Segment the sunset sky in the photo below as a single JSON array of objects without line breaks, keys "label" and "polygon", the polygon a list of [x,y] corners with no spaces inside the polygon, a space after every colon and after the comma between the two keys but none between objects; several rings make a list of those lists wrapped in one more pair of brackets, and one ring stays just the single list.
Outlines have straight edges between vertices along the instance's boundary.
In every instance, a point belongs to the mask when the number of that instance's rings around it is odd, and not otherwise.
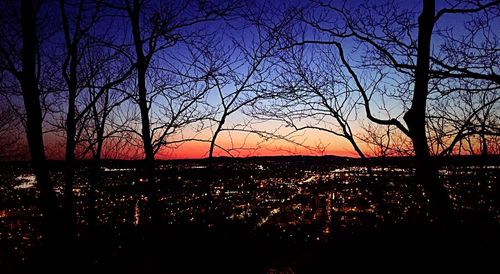
[{"label": "sunset sky", "polygon": [[[273,155],[333,155],[358,157],[351,144],[343,138],[320,130],[304,130],[294,133],[292,128],[283,122],[259,120],[250,118],[248,108],[244,107],[228,116],[224,129],[229,129],[239,124],[249,122],[250,126],[244,130],[256,130],[273,134],[276,138],[266,139],[254,133],[244,133],[236,131],[222,131],[215,143],[222,148],[215,148],[215,156],[234,156],[239,157]],[[256,49],[259,39],[257,29],[241,19],[230,21],[216,21],[207,23],[188,30],[189,33],[217,33],[209,37],[214,44],[210,57],[202,56],[215,64],[222,59],[227,57],[228,61],[222,68],[220,74],[232,72],[236,76],[229,82],[224,84],[221,92],[225,95],[231,94],[243,79],[250,66],[241,49],[234,50],[234,45],[238,44],[250,51]],[[353,86],[353,79],[346,80],[345,87],[339,84],[328,87],[329,74],[338,73],[338,59],[333,48],[328,46],[305,46],[301,62],[310,67],[311,78],[325,94],[329,92],[346,93],[346,101],[342,103],[342,109],[353,132],[356,137],[362,137],[367,133],[363,130],[370,124],[366,118],[359,92]],[[402,114],[408,109],[412,87],[404,74],[389,69],[382,72],[388,74],[381,79],[379,86],[368,91],[374,116],[384,119],[391,117],[402,121]],[[156,154],[157,159],[201,158],[208,156],[209,142],[216,125],[213,121],[221,118],[219,113],[211,117],[211,126],[203,126],[202,130],[197,131],[195,126],[190,125],[177,131],[167,138],[167,145]],[[46,97],[52,111],[46,115],[44,123],[46,152],[49,159],[64,159],[64,115],[66,110],[65,95],[54,92]],[[198,66],[203,60],[190,63],[190,50],[186,44],[179,43],[154,55],[153,67],[167,70],[180,67],[198,77],[205,72]],[[143,158],[139,134],[117,143],[115,139],[107,140],[103,153],[109,157],[126,158]],[[99,23],[110,27],[97,28],[95,35],[106,34],[130,47],[131,32],[125,17],[111,17]],[[292,5],[300,5],[302,1],[255,1],[264,8],[262,15],[265,21],[271,25],[280,19],[274,11],[284,11]],[[42,45],[47,66],[54,65],[52,58],[61,54],[61,46],[63,39],[61,33],[51,34]],[[464,31],[463,23],[467,16],[445,15],[436,26],[435,31],[449,30],[458,38]],[[342,41],[348,60],[354,64],[361,64],[367,49],[360,47],[349,38]],[[325,119],[318,123],[313,118],[295,119],[298,126],[311,125],[330,130],[339,130],[332,117],[326,118],[316,115],[315,119]],[[151,106],[152,127],[158,126],[166,111],[162,108],[169,103],[158,95]],[[285,69],[277,66],[265,75],[267,81],[271,82],[264,85],[268,92],[273,92],[274,86],[285,85],[274,80],[287,73]],[[214,87],[204,98],[206,105],[194,110],[199,111],[204,107],[210,107],[220,112],[220,101],[217,91]],[[326,33],[313,28],[304,28],[302,39],[312,39],[327,41],[332,38]],[[411,21],[416,22],[421,2],[407,1],[394,1],[403,9],[409,9],[414,12]],[[310,18],[321,18],[326,29],[336,19],[326,16],[321,7],[311,8]],[[155,92],[155,81],[167,75],[163,72],[148,79],[148,87],[151,93]],[[378,77],[377,72],[366,69],[360,71],[367,83]],[[41,14],[50,14],[57,11],[58,5],[49,3],[42,8]],[[137,116],[137,106],[130,103],[122,106],[121,112],[131,112]],[[370,146],[357,139],[359,145],[365,154],[373,155]],[[137,119],[132,119],[127,126],[140,133],[140,124]],[[22,110],[22,101],[20,96],[13,96],[10,100]],[[438,53],[443,41],[436,38],[433,42],[433,50]],[[240,97],[245,98],[253,96],[252,87],[242,92]],[[447,5],[447,1],[436,1],[436,11]],[[399,98],[380,95],[382,89],[385,94],[398,93],[403,95]],[[201,85],[182,87],[188,91],[200,89]],[[135,80],[130,80],[128,88],[132,94]],[[306,104],[292,108],[306,110],[311,106]],[[82,90],[80,101],[85,102],[87,94]],[[318,105],[319,99],[313,97],[306,99]],[[349,5],[358,6],[361,1],[348,1]],[[21,141],[20,151],[26,151],[26,143]],[[197,139],[192,141],[177,143],[180,139]],[[403,62],[409,62],[404,55],[400,57]],[[270,65],[265,60],[262,66]],[[270,102],[264,102],[261,106],[266,106]],[[142,36],[146,37],[148,33],[144,32]],[[251,78],[250,82],[259,80]],[[409,35],[415,37],[416,32]]]}]

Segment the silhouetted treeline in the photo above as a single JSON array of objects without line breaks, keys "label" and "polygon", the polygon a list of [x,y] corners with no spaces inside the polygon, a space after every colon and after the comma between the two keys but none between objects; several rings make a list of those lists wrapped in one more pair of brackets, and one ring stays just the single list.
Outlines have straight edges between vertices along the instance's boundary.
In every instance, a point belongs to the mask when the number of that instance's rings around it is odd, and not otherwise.
[{"label": "silhouetted treeline", "polygon": [[[417,5],[394,1],[338,1],[308,1],[293,3],[274,1],[146,1],[142,0],[98,1],[71,0],[47,1],[3,1],[0,5],[0,97],[2,115],[0,153],[4,159],[8,146],[18,145],[19,123],[24,127],[33,170],[36,177],[48,240],[63,235],[70,239],[74,233],[74,194],[75,170],[83,159],[92,159],[90,181],[98,183],[104,159],[115,158],[141,159],[141,171],[149,185],[147,196],[153,221],[157,220],[157,158],[164,158],[187,142],[205,142],[208,167],[215,163],[214,156],[246,156],[280,142],[288,145],[276,149],[293,153],[294,148],[322,155],[343,139],[361,159],[338,159],[350,163],[359,161],[370,169],[374,165],[411,162],[417,181],[430,194],[433,207],[445,225],[452,225],[454,221],[449,194],[438,180],[438,167],[444,164],[497,164],[500,144],[499,88],[500,82],[498,59],[500,3],[496,1],[454,1],[436,4],[435,0],[423,0]],[[57,154],[64,155],[64,214],[59,211],[46,157]],[[319,130],[333,137],[313,145],[309,139]],[[88,191],[90,208],[94,206],[94,189]],[[451,155],[483,155],[464,158],[445,157]],[[380,186],[375,186],[375,191],[384,192]]]}]

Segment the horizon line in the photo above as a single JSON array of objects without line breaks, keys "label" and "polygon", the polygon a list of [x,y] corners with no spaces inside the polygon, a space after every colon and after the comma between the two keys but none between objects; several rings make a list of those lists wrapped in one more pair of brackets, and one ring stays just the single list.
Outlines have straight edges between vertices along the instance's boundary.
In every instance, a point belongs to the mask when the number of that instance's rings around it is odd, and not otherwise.
[{"label": "horizon line", "polygon": [[[245,159],[268,158],[292,158],[297,157],[320,158],[333,157],[343,159],[363,160],[361,157],[345,156],[341,156],[333,154],[323,155],[311,155],[301,154],[299,155],[271,155],[249,156],[216,156],[211,159]],[[444,156],[434,155],[430,158],[434,158],[471,157],[500,157],[500,154],[490,154],[486,155],[448,155]],[[194,161],[198,160],[207,161],[211,158],[208,157],[201,158],[184,158],[162,159],[155,159],[155,161],[188,161],[192,160]],[[366,160],[367,159],[383,159],[406,158],[412,158],[416,156],[411,155],[405,155],[397,156],[393,156],[367,156]],[[128,158],[130,159],[120,158],[104,158],[100,161],[144,161],[145,159],[136,159]],[[5,160],[0,159],[0,162],[31,162],[31,159]],[[47,159],[48,162],[65,162],[65,159]],[[86,159],[75,159],[76,162],[80,162],[93,161],[93,159],[90,158]]]}]

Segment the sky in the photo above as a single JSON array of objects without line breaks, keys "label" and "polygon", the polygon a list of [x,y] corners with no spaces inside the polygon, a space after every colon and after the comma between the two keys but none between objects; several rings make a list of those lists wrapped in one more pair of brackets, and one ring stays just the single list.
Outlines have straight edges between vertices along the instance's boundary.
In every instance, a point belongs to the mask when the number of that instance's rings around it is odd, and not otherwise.
[{"label": "sky", "polygon": [[[351,145],[344,139],[329,133],[316,130],[306,130],[291,135],[287,140],[265,140],[254,134],[245,134],[227,131],[221,133],[216,144],[228,150],[230,154],[219,148],[215,149],[215,156],[235,156],[239,157],[273,155],[333,155],[357,157]],[[248,69],[249,64],[237,59],[243,55],[237,51],[229,53],[234,41],[253,47],[257,41],[255,28],[249,27],[240,19],[199,25],[198,29],[187,29],[191,33],[215,33],[211,37],[216,43],[212,50],[215,57],[215,63],[226,57],[233,63],[226,65],[242,78]],[[165,147],[158,152],[156,159],[207,158],[211,129],[196,133],[190,128],[181,130],[182,135],[187,138],[195,137],[206,141],[190,141]],[[53,132],[52,124],[62,117],[65,105],[61,103],[59,111],[56,115],[48,116],[45,125],[46,132],[45,137],[48,157],[52,159],[62,159],[64,154],[64,135],[59,132]],[[175,66],[189,60],[188,49],[180,43],[155,55],[155,66],[162,67]],[[279,21],[279,18],[271,14],[283,12],[291,5],[303,4],[303,1],[268,1],[260,0],[253,3],[265,8],[263,14],[268,22]],[[111,22],[112,28],[98,28],[95,33],[114,35],[126,44],[130,37],[127,23],[123,17],[110,17],[104,24]],[[110,157],[131,158],[142,158],[139,147],[130,145],[119,153],[110,153],[116,149],[114,142],[106,143],[105,151],[109,151]],[[310,50],[316,50],[315,55],[306,50],[305,59],[314,67],[324,64],[325,56],[331,53],[325,51],[326,47],[306,47]],[[454,15],[446,15],[439,22],[437,28],[452,27],[459,35],[462,30],[462,18]],[[362,128],[367,122],[364,112],[359,110],[349,116],[350,125],[356,134],[363,134]],[[278,134],[290,136],[290,129],[274,122],[259,122],[256,126],[260,131],[275,132],[279,127]],[[348,53],[349,60],[353,62],[362,60],[365,50],[346,39],[344,45]],[[226,125],[227,129],[249,119],[244,108],[230,116]],[[406,109],[400,102],[386,97],[385,101],[393,116],[400,114]],[[54,34],[47,48],[55,52],[61,51],[61,35]],[[375,114],[382,118],[386,113],[376,107],[383,105],[381,97],[373,95],[372,108]],[[420,8],[420,1],[394,1],[402,7],[415,10],[417,15]],[[152,116],[162,116],[161,105],[166,103],[158,97],[155,105],[151,107]],[[219,103],[219,98],[214,89],[207,98],[207,102],[214,107]],[[383,83],[385,88],[397,90],[397,82],[386,76]],[[330,39],[325,33],[320,34],[305,30],[305,36],[323,39]],[[267,75],[267,79],[279,76],[283,71],[278,67]],[[221,91],[227,95],[234,90],[234,84],[228,83]],[[365,143],[358,142],[362,150],[370,156],[371,151]],[[351,103],[344,111],[348,111],[354,107],[361,109],[361,105],[356,101]],[[437,1],[436,7],[438,10],[447,5],[445,1]],[[317,8],[310,16],[322,16],[321,8]],[[180,139],[179,133],[166,139],[167,141]],[[362,1],[348,1],[349,5],[358,6]],[[438,50],[440,40],[435,40],[433,50]],[[320,123],[320,127],[327,127],[327,123]],[[148,82],[148,88],[152,89],[152,83]],[[50,14],[50,10],[46,10],[46,14]],[[308,124],[306,119],[302,124]],[[243,92],[243,96],[250,95]],[[148,36],[146,31],[143,35]],[[57,14],[55,9],[53,14]]]}]

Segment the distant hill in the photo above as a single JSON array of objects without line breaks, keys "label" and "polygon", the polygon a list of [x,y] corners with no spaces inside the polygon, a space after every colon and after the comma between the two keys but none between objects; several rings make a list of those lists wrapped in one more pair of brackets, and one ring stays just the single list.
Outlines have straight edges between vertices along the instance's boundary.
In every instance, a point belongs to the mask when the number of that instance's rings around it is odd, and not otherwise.
[{"label": "distant hill", "polygon": [[[242,163],[264,163],[266,162],[309,163],[340,165],[344,164],[351,165],[364,165],[362,159],[350,157],[331,155],[319,156],[299,155],[263,156],[241,157],[216,157],[212,160],[214,164]],[[465,156],[456,156],[436,157],[432,158],[440,165],[489,165],[500,166],[500,155],[489,155],[485,157],[478,155],[467,155]],[[413,165],[413,157],[409,156],[405,157],[375,157],[367,159],[371,165],[388,165],[409,166]],[[141,164],[142,160],[105,159],[101,163],[106,166],[136,166]],[[183,159],[161,160],[155,160],[159,164],[185,164],[189,163],[198,164],[208,164],[209,158],[204,158],[200,159]],[[4,161],[1,165],[29,165],[29,161]],[[64,160],[50,160],[49,165],[54,168],[64,167]],[[81,160],[76,163],[87,164],[91,160]]]}]

